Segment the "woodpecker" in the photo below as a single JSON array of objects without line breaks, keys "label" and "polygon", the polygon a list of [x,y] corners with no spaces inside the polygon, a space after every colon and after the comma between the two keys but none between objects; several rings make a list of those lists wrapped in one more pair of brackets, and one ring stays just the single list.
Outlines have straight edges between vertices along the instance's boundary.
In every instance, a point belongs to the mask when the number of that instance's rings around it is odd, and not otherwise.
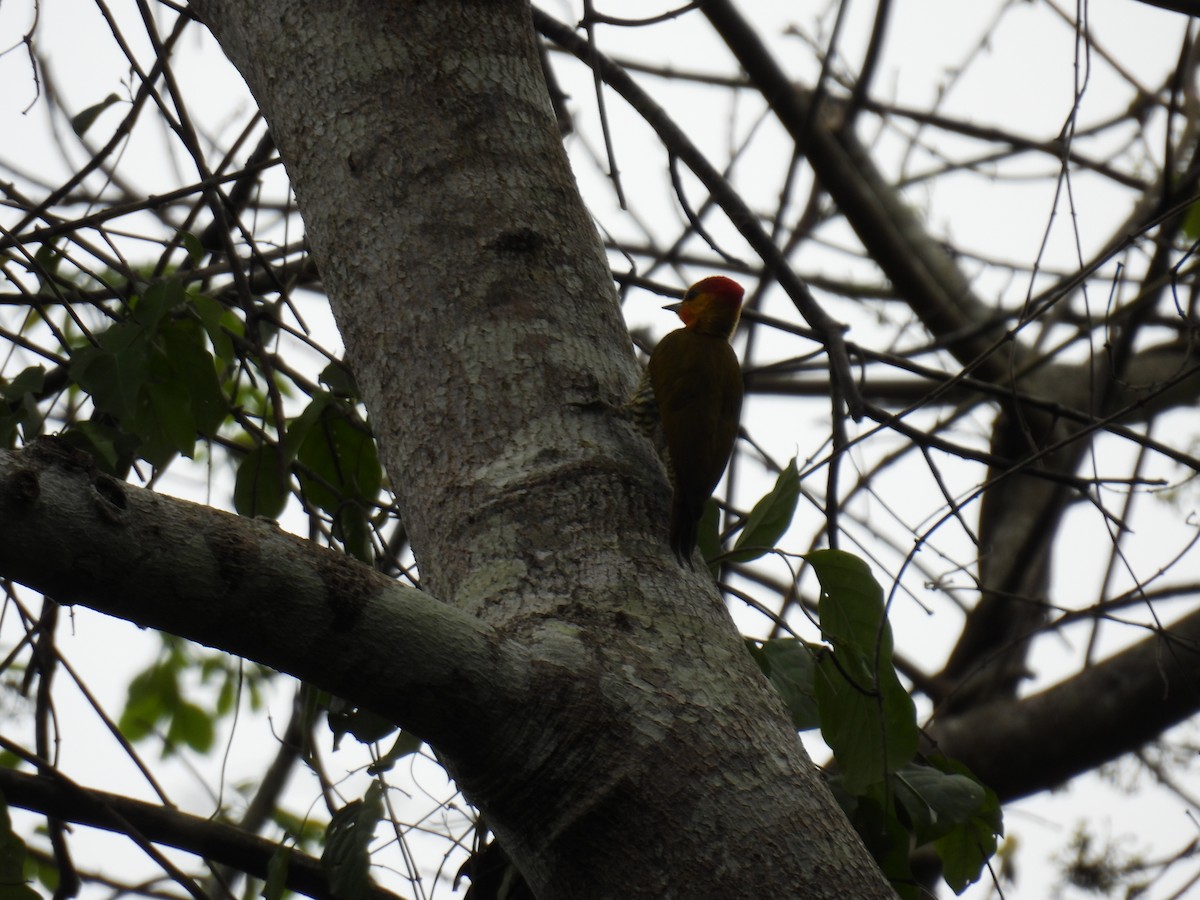
[{"label": "woodpecker", "polygon": [[653,351],[638,388],[628,405],[636,421],[661,450],[664,444],[673,487],[669,532],[671,547],[681,563],[691,567],[700,515],[725,470],[737,437],[743,393],[740,365],[729,341],[738,323],[744,288],[727,277],[715,276],[703,279],[688,289],[682,302],[666,307],[679,315],[684,326],[666,335]]}]

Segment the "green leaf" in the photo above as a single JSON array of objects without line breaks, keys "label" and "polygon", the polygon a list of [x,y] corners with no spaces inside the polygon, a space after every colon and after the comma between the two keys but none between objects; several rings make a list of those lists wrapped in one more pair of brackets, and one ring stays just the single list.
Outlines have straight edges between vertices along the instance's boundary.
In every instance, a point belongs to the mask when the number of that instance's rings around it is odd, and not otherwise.
[{"label": "green leaf", "polygon": [[207,254],[198,236],[191,232],[183,231],[178,231],[177,235],[188,255],[190,262],[195,265],[199,265]]},{"label": "green leaf", "polygon": [[234,506],[239,515],[250,517],[262,516],[274,519],[281,514],[287,502],[289,474],[280,457],[280,448],[275,444],[265,443],[253,449],[242,459],[237,472],[234,491]]},{"label": "green leaf", "polygon": [[22,428],[26,441],[41,432],[44,416],[38,408],[37,399],[44,387],[46,370],[40,365],[24,369],[9,381],[0,376],[0,399],[9,405],[6,414],[0,416],[0,446],[14,447],[18,427]]},{"label": "green leaf", "polygon": [[112,105],[122,100],[116,93],[110,93],[105,99],[98,103],[85,109],[72,117],[71,124],[74,132],[81,137],[87,132],[101,113]]},{"label": "green leaf", "polygon": [[8,813],[8,804],[3,793],[0,793],[0,885],[5,886],[16,886],[25,882],[25,842],[12,829],[12,821]]},{"label": "green leaf", "polygon": [[1193,242],[1200,238],[1200,202],[1194,202],[1190,206],[1183,222],[1182,229],[1185,235],[1189,241]]},{"label": "green leaf", "polygon": [[18,426],[21,425],[21,417],[13,415],[0,415],[0,447],[11,449],[15,449],[17,442]]},{"label": "green leaf", "polygon": [[[216,355],[223,363],[227,363],[233,359],[234,354],[233,339],[226,329],[237,322],[236,317],[232,316],[220,303],[207,295],[189,292],[188,297],[193,309],[200,320]],[[235,332],[239,329],[229,328]]]},{"label": "green leaf", "polygon": [[45,288],[48,283],[52,281],[58,272],[63,258],[62,252],[54,241],[47,241],[42,244],[34,255],[33,265],[27,268],[36,276],[40,287]]},{"label": "green leaf", "polygon": [[125,707],[118,721],[118,726],[122,734],[132,741],[138,741],[151,734],[158,723],[169,716],[171,710],[181,703],[179,680],[180,666],[170,657],[165,660],[159,660],[133,678],[128,687]]},{"label": "green leaf", "polygon": [[325,825],[315,821],[307,816],[300,816],[282,809],[276,808],[271,814],[271,820],[294,841],[296,846],[300,848],[316,847],[323,844],[325,833]]},{"label": "green leaf", "polygon": [[62,435],[71,445],[83,450],[93,457],[101,470],[116,477],[123,478],[140,442],[137,438],[103,422],[89,420],[76,423]]},{"label": "green leaf", "polygon": [[182,287],[176,282],[163,282],[152,287],[132,303],[133,315],[129,320],[115,324],[96,336],[96,345],[82,347],[73,354],[70,369],[71,379],[90,395],[97,408],[123,421],[136,417],[139,395],[150,374],[150,360],[156,349],[150,343],[160,323],[169,310],[183,299]]},{"label": "green leaf", "polygon": [[[136,416],[124,422],[126,429],[140,439],[138,454],[157,468],[162,468],[179,452],[190,457],[193,453],[196,437],[196,424],[191,412],[187,393],[178,381],[159,378],[154,382],[147,383],[139,396]],[[153,369],[161,368],[164,364],[157,358],[152,365]]]},{"label": "green leaf", "polygon": [[147,332],[135,323],[122,323],[112,326],[97,337],[98,346],[85,346],[72,355],[69,371],[71,379],[90,395],[97,409],[109,413],[120,420],[131,419],[136,415],[138,395],[146,379],[150,350]]},{"label": "green leaf", "polygon": [[0,395],[9,402],[18,401],[28,394],[38,394],[43,390],[46,372],[42,365],[27,367],[11,379],[0,378]]},{"label": "green leaf", "polygon": [[835,655],[826,651],[818,654],[815,689],[820,715],[822,736],[831,749],[843,772],[848,790],[859,794],[870,785],[886,779],[889,774],[912,759],[917,742],[908,735],[916,730],[914,723],[915,711],[910,709],[908,721],[889,715],[889,707],[902,707],[907,696],[901,687],[898,692],[888,687],[891,681],[883,680],[883,693],[870,693],[860,680],[851,680],[839,665]]},{"label": "green leaf", "polygon": [[327,365],[319,376],[319,381],[327,386],[334,396],[343,399],[356,400],[361,399],[357,384],[352,373],[343,362],[335,360]]},{"label": "green leaf", "polygon": [[276,848],[268,862],[268,876],[264,885],[261,896],[266,900],[282,900],[286,892],[286,881],[292,851],[291,847],[281,842]]},{"label": "green leaf", "polygon": [[820,720],[814,686],[815,657],[813,651],[801,640],[794,638],[783,638],[759,642],[747,639],[747,644],[760,668],[783,699],[791,715],[794,726],[801,731],[819,727]]},{"label": "green leaf", "polygon": [[382,486],[382,471],[373,437],[349,405],[337,401],[327,403],[320,411],[319,419],[311,427],[299,446],[297,457],[312,473],[299,473],[300,484],[309,502],[334,515],[346,501],[356,501],[364,506],[374,503]]},{"label": "green leaf", "polygon": [[333,815],[326,831],[326,840],[321,862],[330,884],[332,896],[338,900],[358,900],[366,896],[370,884],[369,871],[369,848],[376,825],[383,813],[382,791],[377,781],[371,784],[363,800],[352,801]]},{"label": "green leaf", "polygon": [[374,562],[374,547],[372,543],[372,530],[366,509],[356,501],[348,501],[339,507],[333,518],[333,534],[336,539],[340,540],[348,553],[360,561],[369,564]]},{"label": "green leaf", "polygon": [[980,823],[958,828],[937,841],[933,844],[943,865],[943,878],[956,894],[960,894],[981,877],[987,862],[996,851],[997,839],[990,827]]},{"label": "green leaf", "polygon": [[920,895],[911,871],[910,860],[910,835],[903,825],[890,809],[880,785],[876,785],[872,791],[857,797],[852,809],[847,812],[853,826],[899,896],[905,900],[916,900]]},{"label": "green leaf", "polygon": [[328,724],[336,739],[348,733],[360,742],[365,744],[377,741],[397,730],[397,726],[390,720],[370,710],[355,708],[339,698],[333,698],[330,703],[328,714]]},{"label": "green leaf", "polygon": [[288,461],[294,460],[313,427],[321,420],[327,406],[336,401],[330,393],[323,391],[314,392],[308,405],[301,414],[289,422],[284,442]]},{"label": "green leaf", "polygon": [[171,711],[171,722],[167,735],[168,746],[175,747],[181,745],[187,746],[199,753],[206,753],[212,748],[215,738],[215,728],[212,716],[204,709],[194,704],[185,702],[178,705]]},{"label": "green leaf", "polygon": [[0,792],[0,900],[40,900],[39,895],[25,883],[26,846],[23,840],[13,831],[6,801],[4,795]]},{"label": "green leaf", "polygon": [[201,682],[207,684],[213,676],[219,673],[226,674],[231,672],[231,668],[228,663],[228,658],[223,654],[217,653],[206,656],[200,662],[200,668]]},{"label": "green leaf", "polygon": [[838,550],[818,550],[805,557],[813,567],[821,586],[820,624],[823,636],[837,649],[845,648],[867,657],[873,657],[877,650],[891,654],[891,635],[885,619],[882,587],[875,581],[866,563],[854,555]]},{"label": "green leaf", "polygon": [[[215,742],[215,721],[234,710],[238,687],[247,687],[251,696],[257,684],[272,676],[271,670],[257,664],[244,661],[219,652],[210,653],[184,640],[163,635],[163,651],[157,659],[130,682],[125,706],[119,721],[120,730],[132,740],[140,740],[158,732],[163,734],[163,756],[167,757],[185,746],[203,754],[211,751]],[[202,705],[183,698],[183,679],[187,672],[189,684],[198,672],[201,684],[211,685],[214,679],[220,679],[220,685],[216,702],[205,701]]]},{"label": "green leaf", "polygon": [[868,785],[879,782],[909,762],[916,753],[918,736],[915,707],[892,665],[892,635],[885,614],[882,591],[865,562],[843,551],[821,550],[808,555],[822,587],[819,609],[821,631],[833,650],[819,654],[815,683],[823,736],[840,764],[849,792],[862,793]]},{"label": "green leaf", "polygon": [[[227,416],[229,404],[222,392],[213,358],[205,346],[205,330],[193,318],[174,315],[188,300],[182,285],[176,279],[157,282],[131,302],[131,317],[96,335],[94,346],[85,346],[74,352],[69,373],[77,385],[89,394],[98,412],[115,421],[115,431],[104,439],[89,435],[112,470],[120,469],[120,459],[128,455],[127,465],[136,454],[161,469],[178,453],[192,458],[198,437],[213,437]],[[121,434],[129,435],[133,441],[119,441]]]},{"label": "green leaf", "polygon": [[26,868],[28,874],[31,862],[34,876],[39,883],[52,894],[57,890],[61,879],[59,870],[53,858],[37,858],[27,859]]},{"label": "green leaf", "polygon": [[795,512],[800,492],[800,480],[795,457],[793,458],[779,475],[772,490],[756,503],[741,532],[731,554],[731,560],[735,562],[746,562],[759,558],[772,550],[790,526]]},{"label": "green leaf", "polygon": [[[996,852],[999,838],[1004,834],[1002,810],[996,794],[989,788],[983,787],[985,798],[968,820],[934,842],[934,847],[943,865],[943,879],[959,895],[971,884],[979,880],[988,861]],[[949,773],[967,777],[978,784],[977,780],[967,767],[955,760],[935,755],[928,762]]]},{"label": "green leaf", "polygon": [[400,731],[391,749],[375,763],[368,767],[367,772],[373,776],[390,770],[402,758],[418,751],[422,744],[421,739],[406,731]]},{"label": "green leaf", "polygon": [[929,765],[913,763],[904,767],[894,775],[894,787],[896,799],[907,814],[918,846],[948,834],[956,828],[968,824],[985,803],[987,790],[974,779],[962,774],[946,772]]},{"label": "green leaf", "polygon": [[237,693],[237,681],[236,676],[230,674],[223,681],[220,688],[216,705],[216,714],[219,716],[227,715],[232,709]]},{"label": "green leaf", "polygon": [[132,301],[131,306],[134,321],[140,325],[148,334],[156,333],[164,318],[172,311],[186,301],[186,295],[183,285],[177,280],[169,279],[154,283]]},{"label": "green leaf", "polygon": [[[186,396],[186,407],[192,420],[190,441],[193,446],[197,432],[206,437],[214,436],[227,415],[229,405],[221,389],[213,357],[203,345],[203,331],[193,320],[180,320],[160,329],[163,358],[168,365],[163,375],[178,384]],[[181,446],[179,451],[190,457],[191,449]]]}]

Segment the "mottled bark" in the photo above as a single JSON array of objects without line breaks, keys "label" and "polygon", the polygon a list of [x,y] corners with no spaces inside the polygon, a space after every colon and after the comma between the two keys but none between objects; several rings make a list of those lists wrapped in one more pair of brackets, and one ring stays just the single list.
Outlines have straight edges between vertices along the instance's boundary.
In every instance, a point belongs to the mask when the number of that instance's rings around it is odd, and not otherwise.
[{"label": "mottled bark", "polygon": [[573,182],[543,83],[525,3],[360,5],[205,3],[197,8],[255,92],[292,178],[309,236],[382,448],[427,590],[493,628],[500,656],[530,658],[502,726],[488,728],[475,746],[438,748],[465,792],[479,807],[539,896],[888,896],[891,892],[818,779],[777,699],[755,669],[706,573],[682,572],[663,539],[668,486],[650,447],[626,423],[569,402],[596,397],[618,401],[632,388],[635,371],[602,251]]}]

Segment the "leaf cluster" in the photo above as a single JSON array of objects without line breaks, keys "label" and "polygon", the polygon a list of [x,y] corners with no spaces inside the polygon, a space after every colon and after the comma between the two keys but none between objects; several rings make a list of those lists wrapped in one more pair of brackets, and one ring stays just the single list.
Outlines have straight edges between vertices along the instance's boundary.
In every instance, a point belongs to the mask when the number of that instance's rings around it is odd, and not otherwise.
[{"label": "leaf cluster", "polygon": [[[217,723],[234,712],[239,695],[246,697],[252,710],[261,710],[263,684],[274,676],[272,670],[223,653],[207,651],[187,641],[164,634],[161,655],[132,679],[127,690],[126,703],[117,724],[121,732],[129,741],[140,741],[156,735],[161,739],[163,758],[176,754],[183,746],[201,755],[213,749]],[[215,703],[198,701],[196,688],[190,685],[197,674],[201,685],[216,685]]]},{"label": "leaf cluster", "polygon": [[867,846],[902,897],[918,897],[909,857],[914,848],[931,844],[941,862],[946,883],[959,894],[979,878],[1004,829],[998,798],[962,765],[937,754],[919,755],[916,709],[892,662],[892,639],[881,588],[864,561],[843,551],[821,550],[807,556],[821,583],[819,613],[823,644],[813,645],[794,637],[747,643],[753,656],[785,702],[798,730],[818,729],[834,755],[827,782]]}]

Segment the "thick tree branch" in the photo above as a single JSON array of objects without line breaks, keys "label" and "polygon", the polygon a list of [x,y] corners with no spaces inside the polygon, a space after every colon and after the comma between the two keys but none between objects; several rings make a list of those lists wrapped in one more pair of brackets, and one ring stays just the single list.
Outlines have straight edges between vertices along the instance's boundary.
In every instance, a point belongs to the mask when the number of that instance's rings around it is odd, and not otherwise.
[{"label": "thick tree branch", "polygon": [[[9,804],[69,822],[126,834],[132,829],[152,842],[190,852],[205,859],[225,864],[255,877],[266,879],[269,860],[279,848],[277,843],[253,835],[237,827],[114,794],[75,785],[60,776],[32,775],[0,767],[0,790]],[[286,883],[289,888],[314,898],[332,898],[333,894],[323,868],[318,860],[293,851],[288,860]],[[395,900],[397,895],[376,887],[369,887],[365,896],[379,900]]]},{"label": "thick tree branch", "polygon": [[1193,17],[1200,16],[1200,3],[1195,0],[1138,0],[1140,2],[1166,10],[1177,12]]},{"label": "thick tree branch", "polygon": [[[83,604],[102,612],[204,643],[285,671],[383,714],[432,742],[468,741],[467,729],[484,715],[504,677],[504,659],[485,625],[415,589],[402,586],[354,560],[281,531],[275,524],[251,520],[140,489],[94,471],[89,458],[53,439],[43,439],[19,453],[0,453],[0,575],[48,594],[62,604]],[[454,716],[445,715],[448,704],[457,708]]]},{"label": "thick tree branch", "polygon": [[935,721],[927,731],[940,751],[965,763],[1004,802],[1062,785],[1066,781],[1157,739],[1166,729],[1200,711],[1200,612],[1195,612],[1169,628],[1043,692],[1020,700],[991,703],[950,719]]}]

